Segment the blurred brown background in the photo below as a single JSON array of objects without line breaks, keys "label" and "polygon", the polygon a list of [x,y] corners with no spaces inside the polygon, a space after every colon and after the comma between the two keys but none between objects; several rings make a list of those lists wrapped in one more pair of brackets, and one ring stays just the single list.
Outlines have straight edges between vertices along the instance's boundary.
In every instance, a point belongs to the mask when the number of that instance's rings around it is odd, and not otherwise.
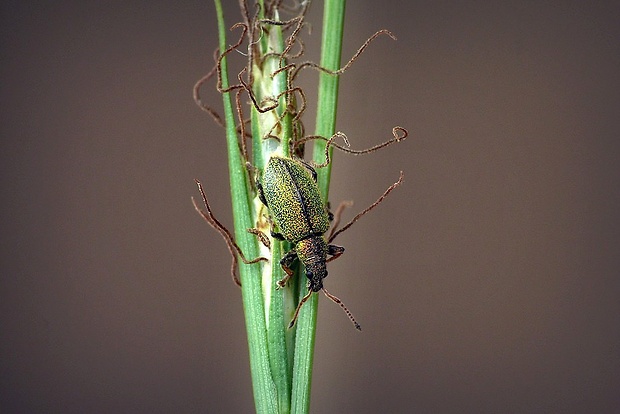
[{"label": "blurred brown background", "polygon": [[[358,149],[387,139],[394,124],[409,128],[411,136],[405,143],[366,157],[336,155],[331,200],[354,199],[356,212],[374,200],[404,169],[406,182],[382,206],[338,239],[348,252],[331,265],[326,286],[345,301],[365,329],[358,334],[338,307],[321,299],[312,406],[315,413],[499,413],[611,413],[620,411],[620,219],[620,81],[620,10],[617,2],[501,2],[465,6],[461,2],[349,1],[344,50],[345,60],[377,29],[388,28],[398,36],[398,42],[379,38],[342,78],[338,126]],[[0,411],[4,413],[235,413],[253,411],[240,292],[229,280],[229,256],[221,238],[199,218],[191,206],[195,177],[203,180],[221,220],[231,224],[223,132],[190,99],[192,84],[209,69],[216,42],[214,8],[211,2],[25,2],[1,2],[1,148]],[[311,9],[312,36],[306,36],[309,58],[317,59],[322,2],[316,2]],[[239,20],[236,2],[230,2],[226,15],[230,25]],[[311,86],[317,75],[309,70],[303,78]],[[220,97],[213,91],[204,97],[217,105]]]}]

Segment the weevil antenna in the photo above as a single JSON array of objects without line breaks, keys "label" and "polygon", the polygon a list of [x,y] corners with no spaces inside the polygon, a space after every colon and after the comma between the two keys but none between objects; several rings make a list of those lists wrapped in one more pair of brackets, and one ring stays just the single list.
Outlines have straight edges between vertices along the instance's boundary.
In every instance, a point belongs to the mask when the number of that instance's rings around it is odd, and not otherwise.
[{"label": "weevil antenna", "polygon": [[354,325],[357,330],[361,331],[361,327],[357,322],[352,314],[349,310],[340,299],[335,296],[331,294],[324,288],[322,290],[325,295],[331,300],[342,308],[349,318]]},{"label": "weevil antenna", "polygon": [[309,298],[313,292],[312,290],[309,290],[307,294],[301,299],[296,309],[293,317],[288,327],[289,329],[293,327],[294,326],[299,314],[300,310],[302,306]]},{"label": "weevil antenna", "polygon": [[401,171],[398,181],[393,184],[389,187],[386,190],[375,202],[365,209],[359,213],[348,223],[340,229],[332,233],[330,231],[330,236],[327,241],[330,243],[341,233],[345,231],[350,227],[364,215],[381,203],[389,194],[391,192],[403,182],[404,176],[403,172]]}]

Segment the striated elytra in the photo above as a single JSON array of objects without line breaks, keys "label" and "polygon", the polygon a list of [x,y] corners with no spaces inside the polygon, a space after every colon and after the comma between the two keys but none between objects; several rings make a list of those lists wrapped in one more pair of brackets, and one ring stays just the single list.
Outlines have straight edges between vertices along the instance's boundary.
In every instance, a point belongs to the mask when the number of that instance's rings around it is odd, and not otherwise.
[{"label": "striated elytra", "polygon": [[296,243],[313,235],[322,235],[328,230],[330,223],[327,209],[322,201],[318,186],[316,182],[314,170],[309,166],[296,159],[272,156],[269,161],[263,173],[261,182],[262,192],[261,201],[268,206],[273,219],[278,226],[282,236],[289,242]]}]

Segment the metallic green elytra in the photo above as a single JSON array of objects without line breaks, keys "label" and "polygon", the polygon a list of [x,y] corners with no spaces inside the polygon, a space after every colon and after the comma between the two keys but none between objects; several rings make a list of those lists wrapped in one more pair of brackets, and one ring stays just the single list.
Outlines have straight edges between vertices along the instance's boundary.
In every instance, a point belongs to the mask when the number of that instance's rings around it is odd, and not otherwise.
[{"label": "metallic green elytra", "polygon": [[327,275],[326,263],[328,256],[339,257],[344,251],[343,247],[329,244],[324,236],[330,225],[330,213],[322,200],[316,180],[316,173],[312,167],[301,160],[276,156],[272,155],[257,185],[260,199],[269,209],[273,223],[278,228],[279,232],[272,231],[272,236],[295,245],[279,262],[288,275],[278,284],[282,287],[293,274],[291,267],[295,260],[299,260],[304,264],[308,285],[308,294],[300,301],[291,324],[293,325],[301,306],[309,297],[311,293],[323,290],[328,297],[342,307],[359,330],[359,325],[339,299],[327,292],[323,286],[323,280]]},{"label": "metallic green elytra", "polygon": [[264,197],[263,202],[269,207],[273,220],[277,223],[282,236],[288,241],[296,243],[312,235],[322,235],[328,230],[330,223],[327,210],[322,202],[320,192],[309,166],[304,165],[300,160],[272,156],[262,175],[262,193]]}]

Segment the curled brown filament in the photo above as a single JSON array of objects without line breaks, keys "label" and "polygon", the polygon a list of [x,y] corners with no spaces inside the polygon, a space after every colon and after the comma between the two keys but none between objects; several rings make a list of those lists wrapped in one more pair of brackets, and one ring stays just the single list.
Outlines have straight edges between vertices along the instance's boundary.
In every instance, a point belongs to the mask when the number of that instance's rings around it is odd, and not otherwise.
[{"label": "curled brown filament", "polygon": [[233,280],[238,286],[242,286],[237,273],[237,253],[245,265],[246,264],[251,264],[263,261],[268,261],[268,259],[264,257],[260,257],[250,260],[246,258],[241,249],[234,240],[233,236],[230,232],[213,214],[201,183],[197,180],[195,180],[203,200],[206,210],[201,209],[194,198],[192,197],[193,204],[196,210],[203,218],[210,225],[224,238],[232,258],[231,273]]},{"label": "curled brown filament", "polygon": [[[361,155],[370,153],[391,145],[391,144],[403,141],[408,136],[408,132],[404,127],[396,126],[392,129],[393,138],[372,147],[361,150],[356,150],[341,146],[335,143],[331,143],[330,145],[346,153],[357,155]],[[322,140],[330,142],[331,138],[330,139],[317,135],[310,135],[302,138],[296,141],[294,145],[301,145],[311,140]],[[337,134],[345,135],[343,133],[339,132]]]}]

